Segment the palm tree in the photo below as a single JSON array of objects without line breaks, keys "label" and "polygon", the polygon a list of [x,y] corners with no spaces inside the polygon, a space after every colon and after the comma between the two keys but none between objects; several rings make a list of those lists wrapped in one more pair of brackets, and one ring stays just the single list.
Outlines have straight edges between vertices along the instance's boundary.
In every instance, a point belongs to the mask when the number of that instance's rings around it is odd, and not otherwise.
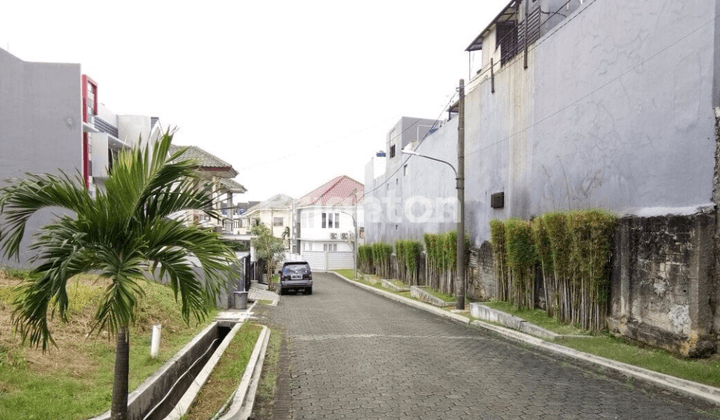
[{"label": "palm tree", "polygon": [[[0,192],[0,244],[6,258],[18,257],[27,220],[41,208],[59,207],[75,214],[59,216],[54,222],[40,229],[30,247],[37,254],[32,260],[37,279],[24,282],[14,303],[13,325],[24,341],[46,350],[49,343],[55,344],[48,327],[48,312],[58,315],[63,322],[68,320],[67,280],[77,274],[92,271],[111,280],[98,306],[94,319],[93,331],[107,329],[117,339],[111,414],[113,419],[127,419],[129,343],[129,327],[134,321],[134,308],[144,293],[141,286],[150,270],[169,284],[181,306],[181,313],[187,323],[192,316],[199,321],[204,319],[221,288],[230,277],[235,255],[221,240],[217,233],[194,226],[188,226],[167,216],[182,210],[201,209],[215,218],[211,186],[199,186],[195,162],[180,159],[185,149],[169,154],[173,134],[169,131],[151,147],[147,144],[120,153],[103,190],[98,190],[94,199],[87,192],[80,177],[45,175],[28,175],[24,180],[14,180]],[[204,281],[196,277],[190,257],[198,258],[204,273]]]}]

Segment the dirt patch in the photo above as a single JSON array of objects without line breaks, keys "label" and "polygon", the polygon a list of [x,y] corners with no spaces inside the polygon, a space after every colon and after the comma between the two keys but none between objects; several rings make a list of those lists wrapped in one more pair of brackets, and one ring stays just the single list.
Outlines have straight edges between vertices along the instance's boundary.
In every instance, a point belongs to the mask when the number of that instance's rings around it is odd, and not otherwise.
[{"label": "dirt patch", "polygon": [[[49,327],[57,347],[51,345],[45,353],[39,348],[34,348],[22,343],[21,337],[13,332],[12,317],[12,289],[19,285],[23,280],[9,275],[4,271],[0,270],[0,292],[5,298],[0,304],[0,348],[5,352],[8,365],[23,365],[38,376],[46,376],[58,371],[64,371],[69,375],[79,379],[90,379],[93,373],[91,366],[90,348],[97,345],[113,346],[106,333],[98,335],[89,335],[95,310],[94,305],[87,305],[78,312],[70,315],[69,323],[62,323],[57,317],[49,322]],[[84,275],[75,277],[68,282],[68,289],[71,294],[73,288],[82,287],[86,293],[101,293],[109,281],[93,276]]]}]

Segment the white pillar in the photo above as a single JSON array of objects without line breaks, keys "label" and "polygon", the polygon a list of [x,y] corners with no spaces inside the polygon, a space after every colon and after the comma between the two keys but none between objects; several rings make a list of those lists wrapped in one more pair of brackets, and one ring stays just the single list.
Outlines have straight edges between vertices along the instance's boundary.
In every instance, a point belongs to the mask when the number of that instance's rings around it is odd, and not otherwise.
[{"label": "white pillar", "polygon": [[151,345],[151,349],[150,354],[152,358],[157,358],[159,354],[159,350],[161,334],[161,324],[155,324],[152,326]]}]

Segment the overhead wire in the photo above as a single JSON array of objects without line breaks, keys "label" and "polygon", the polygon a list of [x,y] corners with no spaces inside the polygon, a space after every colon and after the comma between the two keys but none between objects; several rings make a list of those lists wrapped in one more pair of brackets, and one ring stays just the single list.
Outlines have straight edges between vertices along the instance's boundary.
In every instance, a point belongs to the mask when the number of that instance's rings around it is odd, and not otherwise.
[{"label": "overhead wire", "polygon": [[[716,15],[709,20],[660,50],[643,60],[639,63],[627,69],[627,70],[586,94],[563,106],[535,122],[503,138],[488,145],[475,150],[466,154],[465,157],[475,154],[504,142],[513,137],[518,135],[555,116],[605,88],[611,84],[637,68],[644,65],[649,61],[655,58],[659,55],[682,41],[717,19],[720,15]],[[574,19],[577,15],[571,17]],[[520,61],[517,58],[515,62]]]},{"label": "overhead wire", "polygon": [[[624,76],[635,69],[641,66],[682,41],[717,19],[720,15],[716,15],[712,18],[683,36],[642,61],[638,64],[628,69],[621,74],[579,98],[567,104],[550,114],[510,135],[488,145],[465,154],[465,157],[475,154],[501,143],[528,130],[567,109],[575,105],[579,102],[596,93]],[[409,155],[398,167],[392,174],[386,176],[384,181],[371,190],[364,192],[363,196],[371,193],[377,190],[389,182],[396,173],[408,162],[412,155]],[[522,59],[522,55],[518,54],[508,65],[502,67],[499,73],[510,68]],[[598,0],[596,0],[570,17],[566,24],[577,18]],[[561,6],[544,22],[540,26],[545,24],[564,7],[574,0],[568,0]],[[532,50],[536,49],[539,45],[548,40],[550,35],[541,39],[533,44]],[[436,121],[437,122],[455,97],[455,94],[445,107]],[[428,136],[432,130],[429,130],[419,144],[421,144]],[[486,69],[476,77],[476,79],[486,73],[490,69]]]},{"label": "overhead wire", "polygon": [[[386,179],[380,184],[371,190],[363,192],[363,197],[377,190],[389,182],[392,178],[414,155],[409,155],[398,167],[392,174],[386,176]],[[538,28],[539,28],[546,24],[554,15],[558,14],[561,9],[569,4],[572,0],[567,0],[564,4],[559,7],[552,15],[550,15],[546,21],[541,23]],[[443,109],[436,120],[433,126],[438,122],[444,113],[455,98],[457,90],[448,103]],[[510,67],[520,60],[520,56],[518,53],[518,57],[514,58],[507,66],[503,66],[501,71]],[[432,128],[431,128],[419,142],[418,147],[432,132]],[[533,44],[533,50],[545,40],[545,38]],[[594,2],[589,4],[580,12],[574,16],[571,20],[583,11],[590,7]],[[476,78],[483,77],[481,76],[491,69],[488,68],[483,72],[479,74]],[[512,33],[509,33],[501,39],[501,43]],[[412,125],[402,132],[403,133],[414,126]],[[476,151],[465,155],[467,156],[478,151]]]}]

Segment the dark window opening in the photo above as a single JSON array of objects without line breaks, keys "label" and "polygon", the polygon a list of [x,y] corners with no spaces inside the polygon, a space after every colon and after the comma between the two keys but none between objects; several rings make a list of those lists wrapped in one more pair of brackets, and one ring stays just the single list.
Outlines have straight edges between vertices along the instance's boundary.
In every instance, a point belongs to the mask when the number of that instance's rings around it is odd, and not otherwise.
[{"label": "dark window opening", "polygon": [[390,158],[394,158],[395,156],[395,145],[393,145],[392,147],[391,145],[390,152]]}]

